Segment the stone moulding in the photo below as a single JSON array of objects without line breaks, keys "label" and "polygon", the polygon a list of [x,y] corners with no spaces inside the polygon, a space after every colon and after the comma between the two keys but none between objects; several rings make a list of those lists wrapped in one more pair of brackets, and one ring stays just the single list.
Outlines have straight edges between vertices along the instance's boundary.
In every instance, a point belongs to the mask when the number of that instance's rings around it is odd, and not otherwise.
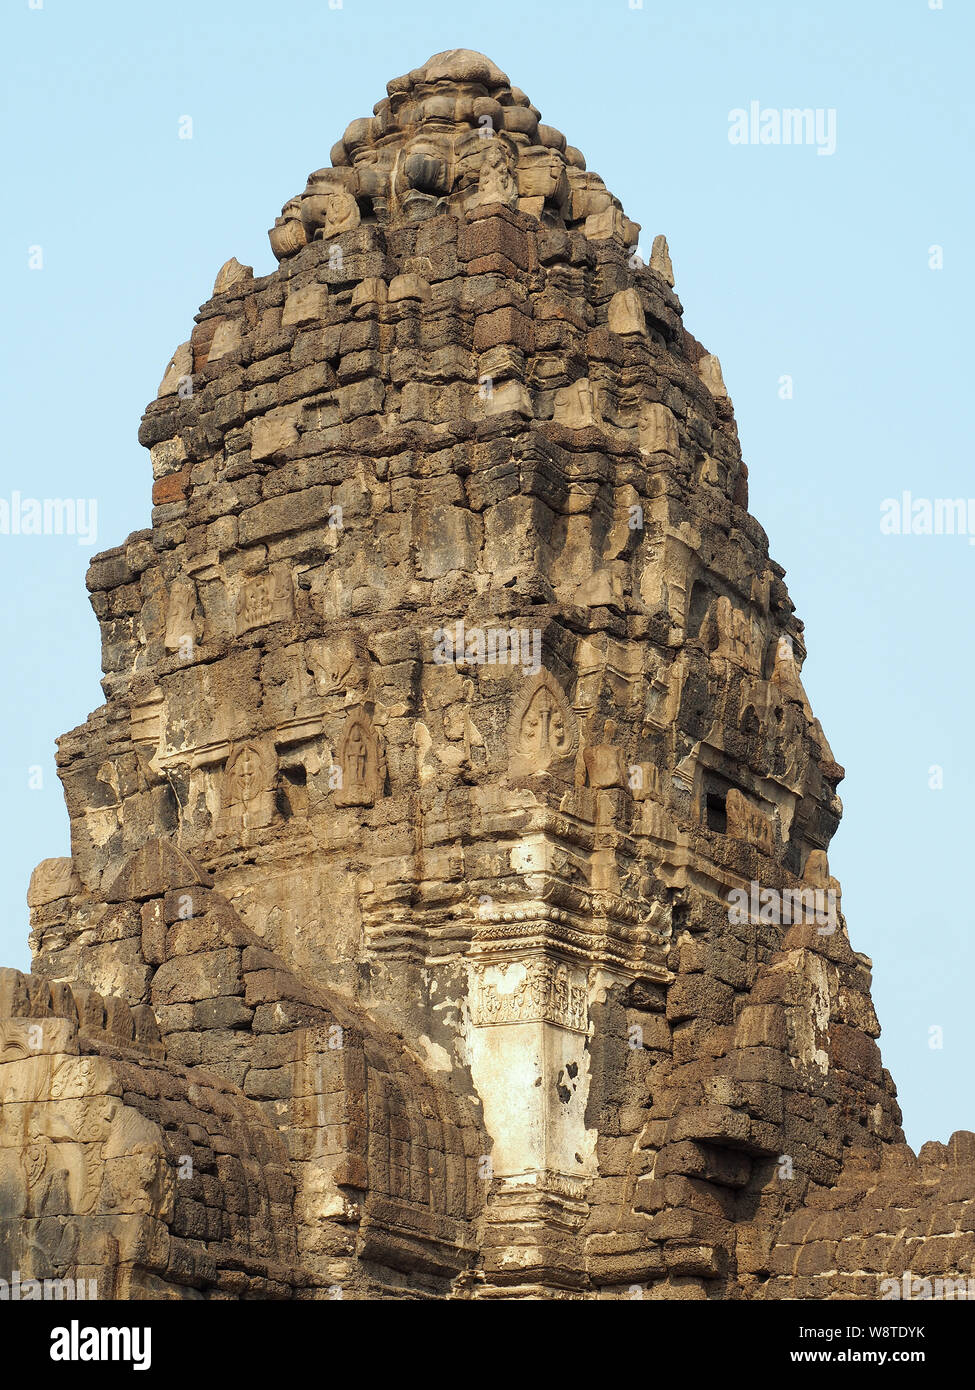
[{"label": "stone moulding", "polygon": [[[571,964],[558,957],[516,955],[491,962],[480,961],[474,966],[475,986],[472,1009],[472,1020],[479,1027],[509,1023],[544,1022],[584,1034],[588,1026],[587,992],[584,984],[574,982]],[[505,989],[507,974],[517,974],[521,977]]]},{"label": "stone moulding", "polygon": [[[57,763],[71,824],[71,856],[39,864],[30,886],[32,975],[0,970],[0,1245],[26,1276],[97,1277],[111,1297],[200,1299],[626,1299],[806,1299],[875,1297],[905,1261],[904,1229],[925,1268],[970,1269],[975,1252],[975,1134],[909,1152],[870,997],[870,968],[839,912],[826,930],[731,909],[734,888],[780,900],[800,883],[840,895],[825,853],[843,810],[835,789],[843,776],[801,685],[804,633],[749,499],[734,411],[718,360],[686,329],[665,238],[642,261],[638,228],[577,150],[483,54],[451,49],[392,82],[371,116],[354,121],[269,232],[277,267],[264,276],[230,258],[169,366],[139,429],[152,471],[152,525],[92,560],[87,580],[102,639],[104,705],[59,742]],[[452,629],[464,664],[436,645]]]}]

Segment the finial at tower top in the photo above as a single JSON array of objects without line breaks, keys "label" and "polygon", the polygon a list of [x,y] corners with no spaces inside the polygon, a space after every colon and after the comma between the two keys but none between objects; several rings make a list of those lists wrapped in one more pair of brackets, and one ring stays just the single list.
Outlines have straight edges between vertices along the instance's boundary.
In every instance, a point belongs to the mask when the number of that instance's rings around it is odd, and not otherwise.
[{"label": "finial at tower top", "polygon": [[470,49],[451,49],[434,55],[420,66],[387,83],[387,95],[373,107],[373,116],[354,119],[330,152],[331,165],[311,173],[304,191],[288,200],[269,235],[274,255],[282,261],[316,239],[331,240],[365,222],[387,226],[416,223],[442,212],[465,216],[488,204],[500,204],[556,229],[578,229],[594,240],[615,239],[631,248],[637,245],[640,227],[625,217],[622,206],[560,130],[543,123],[538,109],[491,59]]}]

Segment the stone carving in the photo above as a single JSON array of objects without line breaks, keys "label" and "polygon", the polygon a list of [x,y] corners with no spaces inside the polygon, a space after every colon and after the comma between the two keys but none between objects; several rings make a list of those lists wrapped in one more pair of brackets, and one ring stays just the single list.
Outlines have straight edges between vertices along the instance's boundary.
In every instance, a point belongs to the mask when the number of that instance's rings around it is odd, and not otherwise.
[{"label": "stone carving", "polygon": [[388,287],[385,281],[379,277],[367,277],[356,285],[353,291],[351,304],[354,309],[363,305],[378,306],[386,302],[388,298]]},{"label": "stone carving", "polygon": [[587,993],[585,983],[577,980],[566,963],[557,959],[538,957],[529,957],[506,964],[480,964],[475,967],[476,987],[473,1003],[473,1020],[477,1026],[538,1022],[551,1023],[568,1030],[585,1032],[587,1028]]},{"label": "stone carving", "polygon": [[361,642],[357,640],[355,635],[350,633],[327,639],[317,639],[307,643],[305,649],[307,667],[313,676],[316,692],[321,696],[335,695],[362,688],[366,680],[366,674],[362,668],[363,662],[368,660]]},{"label": "stone carving", "polygon": [[449,192],[451,180],[451,151],[427,136],[414,140],[401,164],[396,182],[397,203],[406,219],[412,222],[421,220],[431,215],[442,195]]},{"label": "stone carving", "polygon": [[300,217],[301,198],[296,197],[289,200],[283,207],[281,216],[275,219],[275,226],[269,230],[268,234],[272,250],[277,260],[282,260],[300,250],[308,241],[307,233]]},{"label": "stone carving", "polygon": [[231,257],[221,268],[216,277],[214,285],[214,295],[226,293],[234,287],[253,278],[253,267],[242,265],[235,257]]},{"label": "stone carving", "polygon": [[784,701],[798,703],[812,717],[811,709],[802,684],[792,639],[783,635],[776,640],[774,656],[774,666],[770,681]]},{"label": "stone carving", "polygon": [[232,749],[224,768],[220,828],[224,834],[230,835],[267,826],[274,816],[274,798],[275,766],[273,755],[267,745],[257,740],[246,740]]},{"label": "stone carving", "polygon": [[741,713],[738,723],[741,731],[751,738],[765,738],[769,752],[769,766],[779,780],[798,792],[808,763],[806,711],[799,704],[784,700],[777,686],[770,681],[750,681],[742,685]]},{"label": "stone carving", "polygon": [[389,302],[393,303],[405,300],[414,300],[422,303],[430,300],[431,294],[429,283],[420,276],[414,273],[406,273],[393,277],[389,284],[387,297]]},{"label": "stone carving", "polygon": [[273,570],[246,577],[241,582],[237,604],[237,633],[241,634],[252,629],[289,619],[293,614],[293,591],[288,573],[283,570]]},{"label": "stone carving", "polygon": [[662,234],[655,237],[652,246],[650,268],[664,279],[670,287],[674,286],[674,273],[666,237]]},{"label": "stone carving", "polygon": [[310,175],[305,193],[300,200],[300,216],[307,240],[323,239],[327,242],[359,225],[360,213],[353,191],[354,180],[347,169],[324,169]]},{"label": "stone carving", "polygon": [[771,855],[774,850],[774,830],[770,821],[736,788],[731,788],[726,797],[727,833],[732,837],[744,840],[765,854]]},{"label": "stone carving", "polygon": [[698,364],[698,371],[702,380],[714,397],[727,399],[728,393],[723,378],[720,361],[715,354],[705,354]]},{"label": "stone carving", "polygon": [[512,156],[506,143],[500,139],[495,138],[486,142],[485,153],[480,167],[477,192],[471,200],[471,206],[478,206],[497,203],[512,206],[518,199],[518,184],[514,173]]},{"label": "stone carving", "polygon": [[645,314],[638,293],[634,288],[615,293],[610,302],[608,312],[608,325],[611,331],[623,335],[645,334],[646,330]]},{"label": "stone carving", "polygon": [[511,772],[516,776],[546,771],[554,761],[563,760],[574,754],[577,744],[577,729],[575,717],[562,690],[552,675],[544,670],[530,680],[519,694],[512,708],[509,737],[511,752]]},{"label": "stone carving", "polygon": [[102,1174],[89,1163],[89,1145],[104,1121],[97,1109],[86,1109],[76,1097],[87,1090],[84,1079],[88,1059],[52,1053],[41,1038],[41,1052],[34,1047],[25,1020],[16,1020],[20,1033],[27,1035],[25,1053],[22,1039],[12,1040],[8,1024],[4,1044],[4,1058],[8,1072],[4,1107],[0,1111],[0,1170],[5,1178],[0,1217],[17,1215],[26,1218],[89,1213],[95,1207]]},{"label": "stone carving", "polygon": [[429,138],[423,138],[413,142],[403,163],[403,174],[409,186],[426,193],[441,194],[449,191],[449,162],[445,155],[445,151]]},{"label": "stone carving", "polygon": [[523,383],[518,381],[504,381],[496,385],[483,399],[483,410],[486,415],[495,415],[514,411],[528,418],[534,414],[530,395]]},{"label": "stone carving", "polygon": [[177,395],[183,383],[190,381],[193,370],[193,352],[191,344],[188,342],[181,345],[176,351],[168,364],[158,391],[158,397],[165,397],[171,395]]},{"label": "stone carving", "polygon": [[[748,502],[736,424],[717,364],[685,327],[663,238],[641,265],[638,229],[583,158],[488,58],[458,49],[393,80],[371,116],[354,121],[269,233],[279,268],[260,278],[229,262],[144,416],[156,493],[152,528],[93,558],[87,575],[104,651],[104,706],[60,740],[57,764],[71,821],[71,857],[39,865],[29,891],[35,976],[0,970],[0,1232],[7,1258],[114,1271],[106,1297],[285,1299],[627,1298],[635,1284],[651,1299],[876,1298],[883,1263],[904,1261],[902,1231],[928,1270],[970,1264],[975,1202],[975,1135],[908,1154],[869,996],[869,967],[841,913],[808,925],[775,913],[785,891],[839,898],[825,855],[842,810],[836,789],[843,775],[801,689],[802,629]],[[465,664],[446,655],[442,633],[467,632]],[[522,660],[491,661],[493,632]]]},{"label": "stone carving", "polygon": [[761,646],[749,617],[734,606],[725,595],[718,597],[715,609],[718,643],[713,655],[733,662],[753,674],[758,674],[760,661]]},{"label": "stone carving", "polygon": [[[540,123],[527,97],[493,64],[470,63],[459,49],[437,78],[430,63],[406,75],[378,106],[374,117],[353,121],[333,151],[333,167],[313,173],[303,194],[287,202],[269,235],[277,259],[293,256],[315,237],[331,238],[361,221],[383,225],[398,218],[413,223],[424,221],[446,205],[460,212],[494,204],[518,209],[532,218],[553,217],[562,225],[585,226],[587,235],[618,236],[630,247],[638,241],[640,227],[626,219],[599,177],[586,171],[583,157],[557,129]],[[443,84],[457,82],[454,92]],[[477,78],[458,76],[477,71]]]},{"label": "stone carving", "polygon": [[642,405],[638,426],[640,449],[645,454],[664,453],[676,456],[678,452],[678,434],[676,421],[671,411],[659,403],[649,402]]},{"label": "stone carving", "polygon": [[198,601],[196,585],[189,577],[180,576],[174,582],[170,590],[165,633],[166,650],[178,652],[187,658],[192,656],[194,647],[200,635],[202,626],[198,616]]},{"label": "stone carving", "polygon": [[283,327],[294,325],[310,325],[326,321],[328,314],[328,291],[326,286],[314,283],[291,291],[286,299],[281,321]]},{"label": "stone carving", "polygon": [[530,147],[523,151],[518,161],[517,172],[519,206],[524,208],[525,200],[541,199],[541,205],[528,209],[537,217],[546,202],[553,203],[557,206],[564,206],[568,190],[568,184],[564,162],[559,152],[548,148]]},{"label": "stone carving", "polygon": [[207,363],[213,363],[231,354],[240,346],[242,335],[242,326],[239,320],[233,319],[224,319],[217,324],[207,357]]},{"label": "stone carving", "polygon": [[556,392],[554,422],[573,429],[589,427],[601,423],[597,395],[588,379],[584,378]]},{"label": "stone carving", "polygon": [[245,631],[251,628],[268,624],[272,621],[275,591],[274,577],[269,574],[254,577],[246,581],[242,590],[239,612],[239,631]]},{"label": "stone carving", "polygon": [[385,775],[379,739],[369,717],[360,711],[351,715],[339,746],[337,761],[339,778],[335,793],[335,805],[340,806],[372,805],[382,793]]},{"label": "stone carving", "polygon": [[68,858],[53,858],[41,861],[32,873],[27,895],[29,907],[39,907],[81,891],[81,883],[72,859]]}]

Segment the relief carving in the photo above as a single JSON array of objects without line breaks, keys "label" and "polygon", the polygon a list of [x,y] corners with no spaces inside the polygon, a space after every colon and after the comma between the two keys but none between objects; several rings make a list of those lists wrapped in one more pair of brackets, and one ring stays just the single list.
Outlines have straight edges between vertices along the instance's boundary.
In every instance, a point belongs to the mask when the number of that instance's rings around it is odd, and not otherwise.
[{"label": "relief carving", "polygon": [[184,576],[179,576],[171,587],[166,620],[165,643],[166,649],[191,656],[192,650],[200,635],[201,627],[197,614],[197,592],[195,582]]},{"label": "relief carving", "polygon": [[363,643],[350,633],[326,639],[315,639],[305,644],[305,651],[307,668],[313,677],[317,693],[321,696],[344,694],[350,690],[361,688],[366,682],[361,666],[366,655]]},{"label": "relief carving", "polygon": [[268,233],[273,254],[279,261],[295,253],[307,244],[307,235],[300,218],[300,197],[294,197],[286,202],[279,217],[275,219],[275,225]]},{"label": "relief carving", "polygon": [[385,781],[385,771],[378,736],[368,716],[364,713],[356,713],[351,716],[339,748],[337,763],[338,769],[338,783],[336,787],[335,804],[339,806],[372,805],[382,793]]},{"label": "relief carving", "polygon": [[28,903],[31,907],[44,905],[64,897],[69,897],[81,890],[81,882],[74,865],[74,861],[69,856],[42,860],[32,873],[28,890]]},{"label": "relief carving", "polygon": [[753,674],[759,673],[760,650],[753,625],[748,616],[733,606],[728,598],[723,595],[718,598],[715,610],[718,643],[713,656],[732,661]]},{"label": "relief carving", "polygon": [[293,592],[288,573],[279,570],[260,573],[243,579],[237,601],[237,631],[238,635],[254,628],[289,619],[293,616]]},{"label": "relief carving", "polygon": [[598,425],[601,421],[597,395],[588,378],[581,378],[570,385],[556,390],[554,406],[554,422],[575,429]]},{"label": "relief carving", "polygon": [[500,203],[510,207],[516,203],[518,196],[518,183],[514,170],[514,160],[505,142],[496,136],[485,142],[487,146],[480,168],[477,191],[469,203],[473,207],[496,203]]},{"label": "relief carving", "polygon": [[257,740],[248,740],[236,746],[231,752],[224,771],[219,828],[225,834],[267,826],[272,820],[274,811],[275,759],[268,746]]},{"label": "relief carving", "polygon": [[548,199],[560,206],[564,205],[569,190],[564,163],[557,152],[543,147],[530,147],[521,153],[517,171],[518,192],[521,198],[540,198],[543,203]]},{"label": "relief carving", "polygon": [[475,968],[475,985],[472,1008],[473,1023],[478,1026],[516,1023],[547,1022],[572,1031],[587,1031],[587,990],[582,976],[576,978],[565,963],[545,957],[533,957],[526,960],[490,965],[479,964]]},{"label": "relief carving", "polygon": [[509,730],[509,744],[511,752],[511,772],[517,776],[546,771],[553,761],[567,758],[575,753],[578,739],[576,719],[561,688],[550,673],[543,670],[528,682],[513,706]]},{"label": "relief carving", "polygon": [[772,855],[774,847],[774,832],[772,824],[737,788],[730,788],[726,800],[727,832],[729,836],[745,841],[767,855]]},{"label": "relief carving", "polygon": [[92,1106],[77,1098],[85,1095],[83,1058],[55,1054],[33,1055],[17,1060],[16,1050],[8,1041],[6,1053],[15,1057],[15,1074],[7,1078],[8,1089],[0,1121],[0,1153],[6,1162],[0,1165],[1,1188],[0,1215],[33,1217],[88,1213],[94,1208],[99,1176],[89,1167],[87,1142],[101,1137],[100,1130],[117,1102],[105,1100],[100,1108]]},{"label": "relief carving", "polygon": [[646,454],[663,453],[676,456],[679,450],[678,432],[676,418],[664,404],[649,402],[644,404],[640,412],[638,424],[639,445],[641,452]]},{"label": "relief carving", "polygon": [[448,147],[425,137],[413,142],[401,165],[396,181],[396,190],[400,206],[409,220],[421,220],[432,212],[440,196],[449,192],[452,180]]},{"label": "relief carving", "polygon": [[329,241],[359,225],[361,216],[356,197],[352,191],[356,179],[351,170],[340,168],[326,168],[311,174],[300,202],[299,214],[307,242],[319,239]]},{"label": "relief carving", "polygon": [[771,682],[783,700],[801,705],[811,719],[812,713],[802,684],[792,639],[786,635],[782,635],[777,638]]}]

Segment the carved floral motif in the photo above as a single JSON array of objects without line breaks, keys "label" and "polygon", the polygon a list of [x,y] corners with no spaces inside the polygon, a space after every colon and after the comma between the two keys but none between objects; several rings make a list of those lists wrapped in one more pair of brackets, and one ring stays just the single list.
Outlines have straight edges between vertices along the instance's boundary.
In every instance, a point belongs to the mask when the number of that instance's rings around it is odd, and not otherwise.
[{"label": "carved floral motif", "polygon": [[[587,1031],[587,991],[585,985],[575,980],[564,962],[547,957],[533,957],[504,966],[479,964],[475,968],[476,987],[472,1004],[473,1021],[479,1026],[510,1023],[548,1022],[573,1031]],[[511,972],[516,972],[517,978],[510,989],[503,988]]]}]

